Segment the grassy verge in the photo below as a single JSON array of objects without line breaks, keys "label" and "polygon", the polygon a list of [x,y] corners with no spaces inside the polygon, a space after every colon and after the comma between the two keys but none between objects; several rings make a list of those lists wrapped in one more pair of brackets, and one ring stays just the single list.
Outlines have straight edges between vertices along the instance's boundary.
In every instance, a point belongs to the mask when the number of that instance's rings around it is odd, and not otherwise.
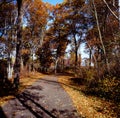
[{"label": "grassy verge", "polygon": [[[14,93],[11,92],[7,94],[5,94],[2,96],[0,96],[0,106],[3,105],[9,100],[13,98],[14,98],[14,94],[17,94],[21,92],[27,87],[31,85],[36,81],[43,77],[45,75],[40,73],[34,72],[34,73],[30,73],[25,75],[26,74],[21,74],[20,85],[19,90],[17,91],[13,91]],[[5,92],[4,90],[3,92]]]},{"label": "grassy verge", "polygon": [[65,83],[61,85],[63,86],[63,87],[70,96],[71,97],[74,104],[77,109],[78,113],[82,115],[83,117],[92,118],[117,118],[117,115],[114,110],[115,110],[115,104],[107,101],[104,99],[93,96],[89,96],[84,94],[82,91],[84,88],[85,90],[85,86],[81,84],[81,85],[78,84],[73,82],[73,79],[77,79],[72,77],[72,81],[70,76],[59,76],[59,82],[61,83]]}]

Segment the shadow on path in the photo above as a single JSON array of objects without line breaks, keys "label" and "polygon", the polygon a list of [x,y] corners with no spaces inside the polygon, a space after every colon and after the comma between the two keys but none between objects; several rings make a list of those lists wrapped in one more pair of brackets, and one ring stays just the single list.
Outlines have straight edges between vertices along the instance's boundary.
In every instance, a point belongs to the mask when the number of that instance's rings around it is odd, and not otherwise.
[{"label": "shadow on path", "polygon": [[[39,104],[36,102],[35,101],[35,96],[33,96],[30,94],[28,93],[30,92],[24,92],[20,94],[16,96],[16,97],[26,109],[27,109],[37,118],[43,118],[45,114],[48,116],[54,118],[58,118],[56,117],[43,107]],[[33,106],[35,106],[35,109],[33,109]],[[29,104],[26,102],[29,101]],[[37,110],[38,108],[39,110],[40,111]],[[41,97],[42,99],[42,96]]]},{"label": "shadow on path", "polygon": [[40,79],[41,82],[41,80],[47,82],[48,84],[52,83],[57,84],[61,84],[71,88],[77,90],[77,91],[81,91],[81,90],[71,85],[70,85],[60,82],[52,80],[44,79]]},{"label": "shadow on path", "polygon": [[72,104],[72,102],[69,98],[69,97],[66,93],[61,86],[61,84],[65,85],[74,89],[77,89],[73,87],[73,86],[62,83],[57,82],[57,78],[55,77],[51,77],[51,80],[48,76],[47,78],[43,79],[42,78],[34,83],[33,85],[28,87],[25,91],[17,95],[15,95],[15,99],[11,100],[4,106],[0,108],[0,118],[14,118],[23,117],[42,118],[82,118],[82,116],[79,117],[76,110]]},{"label": "shadow on path", "polygon": [[2,108],[0,106],[0,118],[7,118]]}]

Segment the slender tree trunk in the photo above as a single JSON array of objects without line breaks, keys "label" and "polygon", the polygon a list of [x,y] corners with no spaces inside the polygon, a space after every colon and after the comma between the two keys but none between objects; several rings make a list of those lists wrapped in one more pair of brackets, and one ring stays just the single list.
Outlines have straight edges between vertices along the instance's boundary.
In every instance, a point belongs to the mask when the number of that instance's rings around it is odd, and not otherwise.
[{"label": "slender tree trunk", "polygon": [[[119,18],[112,10],[109,6],[107,2],[105,1],[107,0],[103,0],[104,4],[105,3],[107,7],[116,19],[119,20]],[[119,3],[119,0],[118,1]]]},{"label": "slender tree trunk", "polygon": [[94,66],[97,70],[98,77],[100,80],[100,77],[99,74],[100,76],[99,71],[99,65],[95,56],[92,52],[91,48],[92,50],[92,48],[89,44],[88,42],[87,44],[88,46],[91,51],[91,57],[93,57],[94,61]]},{"label": "slender tree trunk", "polygon": [[55,75],[57,73],[57,69],[58,63],[58,59],[56,59],[55,62]]},{"label": "slender tree trunk", "polygon": [[119,20],[119,30],[120,28],[120,0],[118,0],[118,2],[119,12],[118,10],[119,14],[118,18]]},{"label": "slender tree trunk", "polygon": [[98,16],[95,4],[94,0],[93,1],[93,3],[95,15],[97,26],[99,34],[99,37],[102,47],[104,53],[105,61],[107,68],[107,70],[110,74],[109,69],[110,71],[109,66],[109,65],[106,53],[106,51],[105,47],[103,43],[102,36],[99,23],[98,18]]},{"label": "slender tree trunk", "polygon": [[45,27],[42,27],[41,32],[40,43],[39,41],[40,48],[42,46],[44,37],[45,35]]},{"label": "slender tree trunk", "polygon": [[34,57],[33,50],[31,55],[32,57],[31,68],[31,72],[35,71],[34,70]]},{"label": "slender tree trunk", "polygon": [[[8,73],[9,69],[8,71],[9,59],[9,54],[8,52],[7,65],[7,76],[4,75],[4,80],[5,82],[8,78],[8,75],[9,71]],[[8,36],[6,28],[4,32],[5,36],[5,39],[7,43],[7,47],[8,45]],[[6,18],[5,20],[5,28],[6,26]],[[9,53],[9,50],[8,51]],[[3,55],[3,57],[4,57],[4,56]]]},{"label": "slender tree trunk", "polygon": [[113,6],[115,6],[115,0],[113,0]]},{"label": "slender tree trunk", "polygon": [[64,70],[64,59],[62,59],[62,73]]},{"label": "slender tree trunk", "polygon": [[98,67],[98,65],[97,60],[94,54],[92,54],[92,50],[90,49],[92,49],[90,45],[89,44],[88,42],[87,44],[88,46],[91,51],[91,58],[92,56],[95,62],[94,65],[97,69]]},{"label": "slender tree trunk", "polygon": [[20,76],[20,72],[21,58],[21,50],[22,36],[22,29],[21,22],[22,24],[21,12],[22,0],[17,0],[18,10],[18,18],[17,33],[17,37],[16,52],[16,58],[14,68],[14,75],[15,73],[14,84],[17,89],[18,88]]},{"label": "slender tree trunk", "polygon": [[21,56],[21,70],[25,69],[24,68],[23,58]]},{"label": "slender tree trunk", "polygon": [[74,40],[75,52],[75,66],[74,64],[75,68],[74,66],[75,72],[76,74],[76,69],[78,60],[78,56],[77,51],[78,53],[77,43],[76,38],[74,33],[74,38],[73,36]]},{"label": "slender tree trunk", "polygon": [[79,54],[79,68],[81,68],[81,54]]},{"label": "slender tree trunk", "polygon": [[89,68],[91,68],[91,64],[92,56],[92,50],[90,46],[89,51]]},{"label": "slender tree trunk", "polygon": [[8,71],[7,70],[8,74],[7,79],[11,79],[12,77],[12,70],[11,61],[10,52],[8,52],[8,58],[7,62],[8,60],[8,65],[7,69]]}]

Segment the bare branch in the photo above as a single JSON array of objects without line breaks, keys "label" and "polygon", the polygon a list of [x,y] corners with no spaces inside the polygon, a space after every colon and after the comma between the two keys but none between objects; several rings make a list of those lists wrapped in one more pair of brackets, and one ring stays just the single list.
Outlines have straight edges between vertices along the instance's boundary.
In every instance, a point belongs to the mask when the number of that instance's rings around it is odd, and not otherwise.
[{"label": "bare branch", "polygon": [[103,1],[106,5],[110,11],[119,22],[119,17],[115,14],[109,6],[107,2],[105,1],[107,0],[103,0]]}]

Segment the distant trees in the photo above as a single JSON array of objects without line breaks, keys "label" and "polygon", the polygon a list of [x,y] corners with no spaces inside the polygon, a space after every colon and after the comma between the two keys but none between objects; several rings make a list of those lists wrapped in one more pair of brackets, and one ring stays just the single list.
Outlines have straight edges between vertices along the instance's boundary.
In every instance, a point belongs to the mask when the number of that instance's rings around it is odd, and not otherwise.
[{"label": "distant trees", "polygon": [[75,72],[78,62],[78,49],[81,43],[83,38],[83,33],[84,35],[86,28],[87,30],[87,24],[86,19],[84,13],[81,12],[82,6],[83,4],[84,6],[84,1],[80,0],[82,1],[73,1],[70,3],[69,1],[65,2],[62,4],[57,4],[54,8],[51,14],[51,22],[49,26],[49,28],[46,34],[46,37],[48,37],[50,41],[50,44],[54,53],[55,62],[55,69],[56,71],[58,66],[57,66],[60,59],[61,58],[65,55],[65,51],[67,47],[67,45],[71,43],[72,49],[74,50],[75,56],[75,66],[74,64]]},{"label": "distant trees", "polygon": [[76,74],[76,69],[78,65],[78,56],[79,58],[78,50],[80,46],[83,41],[83,37],[86,32],[87,27],[88,23],[86,20],[86,17],[84,11],[82,10],[84,5],[85,5],[85,1],[81,0],[77,1],[78,0],[72,0],[74,1],[70,1],[66,2],[66,6],[65,7],[69,9],[68,13],[70,13],[65,17],[68,27],[69,33],[68,37],[69,35],[69,40],[70,40],[72,45],[71,46],[75,55],[74,70]]}]

